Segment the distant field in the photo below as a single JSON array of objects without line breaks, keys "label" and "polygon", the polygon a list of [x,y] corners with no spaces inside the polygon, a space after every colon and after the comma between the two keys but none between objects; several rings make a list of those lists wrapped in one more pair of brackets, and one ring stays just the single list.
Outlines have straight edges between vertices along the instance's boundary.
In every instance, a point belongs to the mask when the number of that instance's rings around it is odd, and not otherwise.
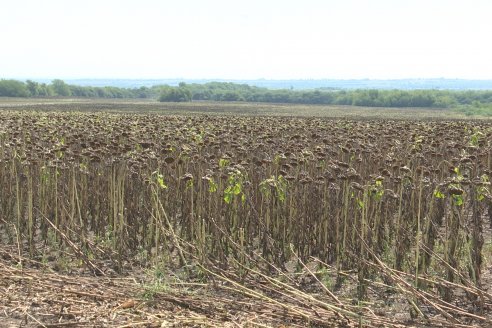
[{"label": "distant field", "polygon": [[0,110],[68,111],[104,111],[134,113],[187,114],[265,116],[282,116],[315,117],[361,119],[409,119],[428,120],[487,119],[480,116],[466,116],[448,109],[393,108],[386,108],[322,105],[278,104],[234,102],[203,102],[181,103],[162,103],[146,99],[123,99],[53,99],[0,98]]}]

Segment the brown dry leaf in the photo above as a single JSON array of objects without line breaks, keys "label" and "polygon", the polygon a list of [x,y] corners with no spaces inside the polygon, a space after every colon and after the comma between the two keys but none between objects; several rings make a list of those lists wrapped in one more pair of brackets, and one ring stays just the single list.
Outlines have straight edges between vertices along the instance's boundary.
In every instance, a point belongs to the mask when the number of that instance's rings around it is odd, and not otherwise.
[{"label": "brown dry leaf", "polygon": [[122,303],[118,308],[125,309],[132,308],[136,306],[137,304],[136,300],[130,299]]}]

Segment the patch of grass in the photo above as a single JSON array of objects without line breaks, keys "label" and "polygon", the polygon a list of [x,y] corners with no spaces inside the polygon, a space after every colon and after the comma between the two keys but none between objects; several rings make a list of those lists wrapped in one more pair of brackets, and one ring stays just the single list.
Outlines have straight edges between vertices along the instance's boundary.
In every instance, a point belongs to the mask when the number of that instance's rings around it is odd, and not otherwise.
[{"label": "patch of grass", "polygon": [[477,102],[472,103],[474,104],[468,105],[463,105],[453,109],[453,112],[457,113],[461,113],[465,115],[467,117],[492,117],[492,105],[490,104],[484,104]]}]

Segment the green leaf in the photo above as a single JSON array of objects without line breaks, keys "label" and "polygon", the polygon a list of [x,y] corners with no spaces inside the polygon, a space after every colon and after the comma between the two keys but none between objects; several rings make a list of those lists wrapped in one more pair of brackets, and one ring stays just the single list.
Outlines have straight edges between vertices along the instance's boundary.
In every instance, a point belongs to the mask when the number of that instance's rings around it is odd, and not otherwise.
[{"label": "green leaf", "polygon": [[214,180],[212,179],[210,179],[209,182],[209,192],[213,193],[217,191],[218,187]]},{"label": "green leaf", "polygon": [[233,187],[233,189],[232,190],[234,195],[239,195],[241,193],[242,189],[242,187],[240,183],[236,183]]},{"label": "green leaf", "polygon": [[228,166],[230,162],[229,160],[222,158],[219,161],[219,167],[222,168]]},{"label": "green leaf", "polygon": [[464,202],[463,197],[460,195],[453,195],[454,204],[457,206],[462,206]]},{"label": "green leaf", "polygon": [[229,186],[224,190],[224,194],[232,194],[232,186]]},{"label": "green leaf", "polygon": [[224,196],[224,201],[228,204],[230,204],[232,201],[232,194],[230,193],[226,193]]},{"label": "green leaf", "polygon": [[445,197],[444,194],[440,192],[440,191],[436,189],[433,194],[435,198],[442,199],[446,198]]},{"label": "green leaf", "polygon": [[286,197],[286,195],[284,191],[280,189],[276,190],[278,191],[278,197],[281,202],[285,201]]},{"label": "green leaf", "polygon": [[162,176],[158,178],[158,183],[162,190],[163,189],[167,189],[167,186],[164,182],[164,178],[163,180]]}]

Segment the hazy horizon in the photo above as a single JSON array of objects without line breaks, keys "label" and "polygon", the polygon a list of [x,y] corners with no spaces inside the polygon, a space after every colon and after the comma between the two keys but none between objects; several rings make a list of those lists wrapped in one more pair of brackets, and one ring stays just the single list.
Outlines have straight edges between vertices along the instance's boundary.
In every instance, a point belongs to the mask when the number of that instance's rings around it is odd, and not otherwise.
[{"label": "hazy horizon", "polygon": [[365,81],[363,80],[372,81],[436,81],[440,80],[447,81],[492,81],[492,78],[459,78],[437,77],[432,77],[424,78],[418,77],[382,78],[317,78],[244,78],[211,78],[207,77],[199,78],[171,77],[151,77],[147,78],[135,77],[89,77],[68,77],[50,76],[46,77],[18,76],[0,76],[0,79],[9,79],[23,81],[29,80],[50,82],[56,79],[59,79],[65,81],[87,81],[92,80],[96,81],[125,80],[129,81],[133,80],[138,81],[149,81],[153,80],[158,81],[209,81],[213,82],[242,81]]},{"label": "hazy horizon", "polygon": [[[164,85],[177,86],[182,82],[189,84],[203,84],[211,82],[230,82],[238,84],[243,84],[270,89],[284,89],[307,90],[321,89],[342,90],[369,89],[384,89],[389,90],[393,89],[406,90],[492,90],[492,80],[437,79],[400,79],[394,80],[372,79],[313,79],[279,80],[260,79],[252,80],[222,79],[64,79],[65,82],[72,85],[94,87],[108,87],[131,88],[150,87]],[[46,79],[32,79],[36,82],[50,84],[53,80],[48,78]]]},{"label": "hazy horizon", "polygon": [[459,1],[449,0],[417,0],[410,2],[383,0],[356,0],[336,1],[308,0],[301,3],[294,1],[264,1],[254,0],[247,2],[215,0],[205,2],[196,0],[172,1],[144,0],[137,2],[126,0],[90,0],[80,3],[57,0],[36,1],[32,0],[20,0],[5,3],[0,14],[0,26],[4,32],[2,36],[3,50],[0,54],[0,78],[33,79],[129,79],[244,80],[342,80],[365,79],[375,80],[440,79],[492,80],[492,66],[488,63],[492,55],[492,47],[487,41],[492,29],[488,15],[492,10],[492,2],[484,0]]}]

